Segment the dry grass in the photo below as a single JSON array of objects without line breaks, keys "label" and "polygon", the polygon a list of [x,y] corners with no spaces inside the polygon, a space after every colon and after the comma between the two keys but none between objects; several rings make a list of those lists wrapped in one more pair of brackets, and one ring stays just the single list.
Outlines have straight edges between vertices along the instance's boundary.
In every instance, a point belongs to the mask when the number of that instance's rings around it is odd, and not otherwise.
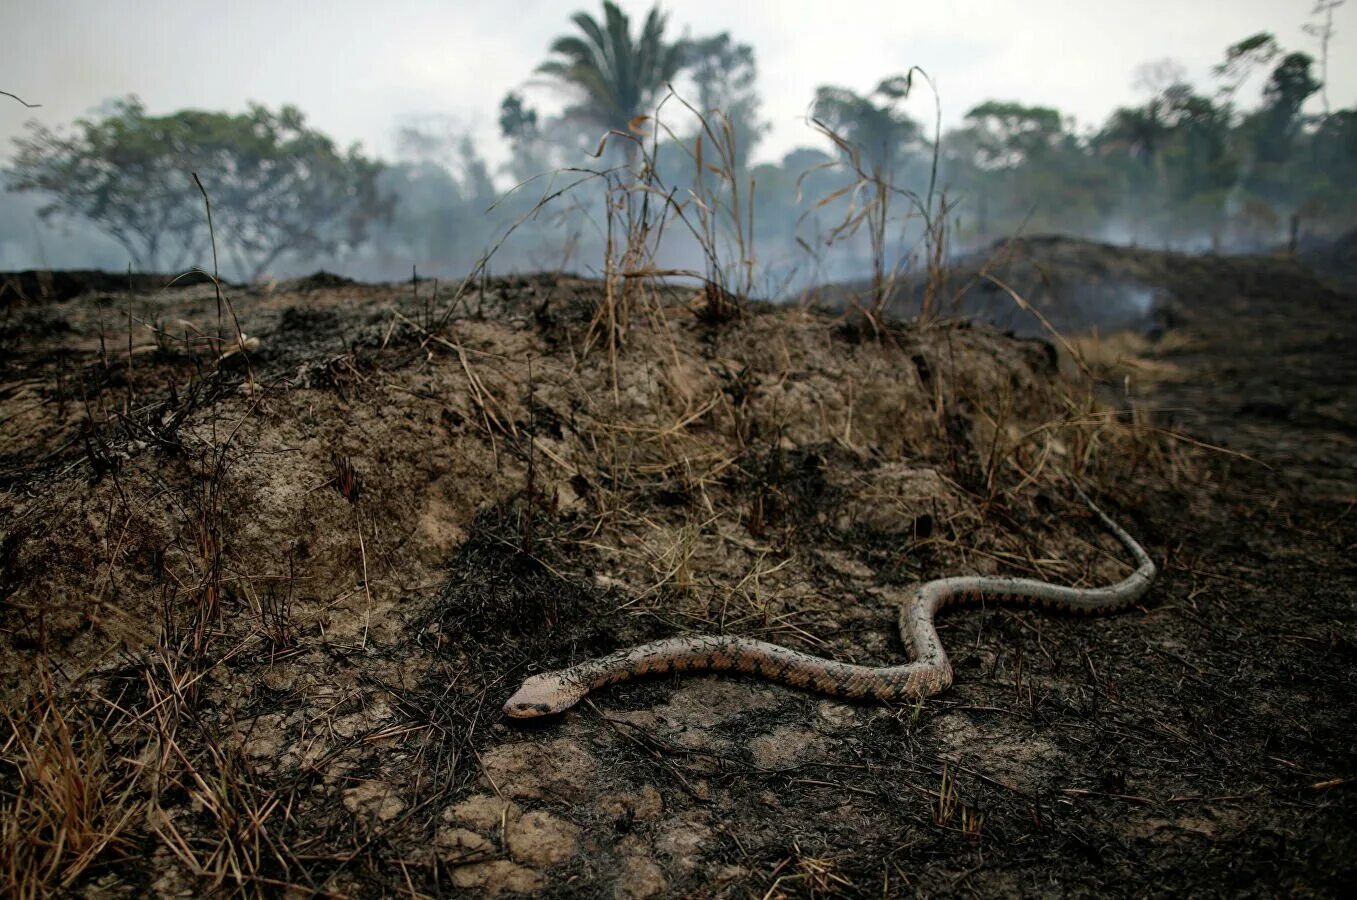
[{"label": "dry grass", "polygon": [[[1182,368],[1160,356],[1189,349],[1189,339],[1178,332],[1169,332],[1154,341],[1138,331],[1124,330],[1103,334],[1096,330],[1070,338],[1072,351],[1095,379],[1103,383],[1123,385],[1130,381],[1141,385],[1180,380],[1185,377]],[[1062,366],[1071,356],[1071,351],[1067,350],[1062,354]]]},{"label": "dry grass", "polygon": [[[515,564],[556,575],[551,555],[597,560],[624,591],[623,616],[689,630],[731,630],[826,646],[807,618],[827,611],[807,586],[821,490],[847,490],[820,454],[857,466],[904,459],[936,471],[950,510],[932,508],[907,547],[953,562],[1052,576],[1078,575],[1014,535],[978,549],[970,536],[992,517],[1032,512],[1037,494],[1060,494],[1070,476],[1106,483],[1147,471],[1171,480],[1196,478],[1191,453],[1161,437],[1142,412],[1105,410],[1087,383],[1059,382],[1017,351],[1003,363],[975,357],[1000,342],[936,320],[945,282],[947,199],[939,191],[917,196],[892,185],[889,172],[865,170],[859,150],[825,128],[857,178],[838,238],[866,229],[875,260],[870,296],[857,302],[872,340],[844,341],[844,322],[797,310],[751,316],[748,300],[757,280],[751,237],[754,184],[736,171],[735,131],[723,114],[703,115],[678,100],[701,124],[689,154],[699,176],[684,198],[656,175],[661,122],[649,144],[633,133],[604,136],[636,145],[637,169],[572,170],[570,186],[546,192],[533,215],[578,190],[602,190],[606,247],[597,301],[556,352],[542,355],[536,338],[506,338],[469,306],[488,295],[485,260],[444,303],[413,288],[411,315],[395,310],[379,347],[411,355],[386,370],[353,347],[321,368],[345,403],[324,408],[339,420],[355,405],[439,409],[458,448],[487,446],[493,463],[476,474],[518,518],[499,535]],[[417,605],[435,591],[398,580],[426,496],[411,489],[386,506],[379,452],[343,421],[306,424],[324,451],[311,492],[341,502],[348,592],[362,601],[360,640],[333,641],[322,625],[342,603],[300,574],[323,534],[278,534],[248,502],[258,427],[311,414],[285,405],[288,386],[257,377],[235,308],[215,279],[216,333],[186,326],[179,341],[157,324],[155,342],[216,366],[192,381],[162,442],[171,463],[129,494],[115,481],[121,535],[110,541],[98,601],[132,606],[157,579],[158,634],[127,652],[140,694],[94,722],[73,699],[82,679],[44,672],[4,717],[0,878],[16,897],[65,891],[99,867],[155,847],[157,871],[185,890],[257,893],[330,890],[332,882],[307,870],[320,859],[338,871],[388,853],[442,877],[441,864],[419,857],[421,819],[389,846],[356,815],[344,821],[346,851],[312,846],[336,836],[306,830],[297,783],[352,775],[336,760],[355,747],[410,750],[420,780],[426,764],[440,779],[421,803],[432,807],[465,784],[493,697],[519,669],[480,672],[499,662],[474,643],[503,635],[428,630],[401,647],[407,662],[450,668],[440,694],[420,694],[387,669],[382,684],[404,715],[424,718],[336,740],[335,709],[378,692],[368,671],[395,645],[369,639],[383,600],[397,631],[416,617],[390,598]],[[314,718],[294,727],[329,750],[298,764],[291,784],[262,771],[230,726],[253,715],[222,674],[251,660],[296,675],[307,655],[328,654],[322,679],[350,679]],[[926,291],[920,322],[892,322],[884,311],[907,257],[893,258],[889,231],[903,221],[922,223]],[[768,897],[855,891],[834,858],[797,849],[768,873]],[[963,801],[946,766],[936,796],[914,800],[935,825],[980,843],[986,814]],[[130,386],[120,412],[89,397],[88,469],[115,480],[117,455],[101,442],[110,422],[135,420]],[[665,232],[682,228],[704,253],[702,269],[668,270],[656,262]],[[563,614],[552,597],[504,615],[512,627],[550,632]],[[1074,345],[1095,372],[1111,371],[1103,345]],[[537,422],[542,410],[570,419],[555,438]],[[286,701],[313,715],[317,699],[289,686]],[[123,545],[134,518],[144,530],[136,555]],[[920,565],[903,554],[873,561],[900,570]],[[164,577],[132,571],[148,556],[157,558]],[[406,870],[400,890],[427,894]],[[103,348],[100,365],[111,372],[119,363]],[[901,500],[901,510],[922,523],[922,511]],[[225,377],[243,362],[244,384]],[[449,643],[467,655],[438,656]]]},{"label": "dry grass", "polygon": [[[284,884],[265,873],[273,865],[285,872],[292,868],[290,851],[271,836],[270,821],[282,815],[281,801],[255,784],[237,749],[225,747],[195,713],[197,674],[182,668],[173,655],[165,654],[144,673],[149,710],[144,720],[153,735],[151,750],[155,761],[148,772],[151,785],[147,819],[152,832],[189,873],[217,889],[227,884],[253,889]],[[190,808],[199,813],[190,829],[181,802],[168,803],[168,796],[186,794]]]},{"label": "dry grass", "polygon": [[[947,281],[947,222],[954,208],[937,182],[941,148],[941,100],[931,79],[922,69],[912,66],[903,79],[904,97],[910,94],[915,76],[924,80],[932,91],[935,108],[935,127],[929,179],[923,194],[898,186],[889,163],[868,162],[861,148],[818,119],[811,119],[812,129],[829,141],[839,153],[839,158],[815,167],[845,171],[853,178],[847,185],[816,201],[815,210],[844,199],[842,220],[830,230],[825,241],[829,245],[866,233],[870,248],[872,270],[867,298],[849,296],[848,303],[869,323],[875,336],[881,337],[887,308],[896,294],[904,270],[922,267],[924,274],[918,315],[921,321],[930,320],[940,312]],[[902,248],[907,233],[917,222],[921,231],[920,245],[908,250]],[[905,208],[902,215],[896,209],[902,202]],[[798,180],[798,187],[809,171]]]},{"label": "dry grass", "polygon": [[49,896],[66,890],[92,868],[129,854],[129,837],[145,807],[132,761],[120,757],[110,744],[109,724],[77,711],[70,696],[59,696],[45,661],[40,658],[30,679],[28,695],[16,703],[6,702],[0,709],[6,731],[0,753],[3,770],[0,792],[0,883],[6,896],[25,898]]},{"label": "dry grass", "polygon": [[802,852],[801,847],[794,847],[794,854],[779,862],[769,874],[773,881],[763,895],[763,900],[780,900],[795,896],[821,897],[838,895],[855,887],[851,881],[837,872],[836,862],[833,858],[817,856]]}]

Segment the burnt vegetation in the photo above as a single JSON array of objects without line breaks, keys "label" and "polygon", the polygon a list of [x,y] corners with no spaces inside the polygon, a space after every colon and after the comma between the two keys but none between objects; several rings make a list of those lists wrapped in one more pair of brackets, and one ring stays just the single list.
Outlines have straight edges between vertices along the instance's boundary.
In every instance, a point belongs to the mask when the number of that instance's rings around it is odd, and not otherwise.
[{"label": "burnt vegetation", "polygon": [[[297,280],[252,278],[295,247],[240,232],[206,167],[176,240],[202,254],[219,247],[238,285],[207,265],[186,277],[26,271],[0,280],[0,891],[17,896],[274,895],[837,896],[1343,892],[1354,871],[1357,482],[1357,313],[1351,248],[1350,111],[1300,112],[1319,85],[1309,59],[1260,34],[1230,48],[1218,74],[1234,92],[1251,68],[1268,75],[1262,107],[1246,112],[1170,78],[1096,134],[1076,136],[1054,111],[987,103],[951,135],[920,127],[901,108],[928,76],[914,69],[865,96],[828,86],[817,93],[815,125],[831,150],[776,166],[749,165],[758,129],[753,50],[726,35],[671,43],[658,11],[636,25],[610,3],[599,20],[580,13],[540,70],[580,89],[563,121],[542,121],[520,95],[505,100],[501,123],[519,158],[550,167],[587,122],[594,158],[513,192],[465,276],[443,278],[398,236],[411,207],[377,196],[396,179],[483,200],[492,182],[468,144],[457,144],[458,178],[425,128],[406,135],[411,159],[384,170],[319,138],[296,112],[154,119],[129,102],[121,124],[82,122],[82,141],[171,132],[228,142],[239,131],[327,158],[333,194],[307,237],[418,263],[379,285],[322,272]],[[865,665],[901,661],[897,605],[917,581],[973,572],[1092,586],[1123,578],[1130,564],[1070,488],[1082,483],[1154,556],[1162,576],[1140,606],[1112,617],[1079,618],[990,603],[943,614],[938,628],[957,671],[951,691],[910,705],[842,702],[744,678],[654,679],[599,692],[561,717],[513,725],[499,711],[520,680],[645,640],[697,631],[746,635]],[[1021,198],[1080,166],[1088,202],[1045,206],[1039,229],[1080,231],[1058,208],[1167,236],[1176,249],[1017,233]],[[540,231],[589,213],[599,226],[532,274],[494,275],[543,253]],[[813,274],[852,273],[828,288],[758,264],[771,245],[800,239]],[[79,143],[37,131],[18,166],[31,180]],[[958,223],[959,195],[986,197],[981,223]],[[830,241],[760,230],[791,216]],[[631,54],[627,77],[600,80],[605,63]],[[795,214],[777,183],[812,199]],[[1187,253],[1197,242],[1258,253]],[[690,77],[698,104],[667,84]]]}]

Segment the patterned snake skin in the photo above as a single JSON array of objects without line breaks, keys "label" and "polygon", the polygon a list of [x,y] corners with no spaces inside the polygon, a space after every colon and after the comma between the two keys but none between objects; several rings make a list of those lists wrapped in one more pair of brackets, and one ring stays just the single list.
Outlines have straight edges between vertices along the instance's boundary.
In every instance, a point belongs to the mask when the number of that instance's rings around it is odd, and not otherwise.
[{"label": "patterned snake skin", "polygon": [[1086,614],[1116,611],[1130,606],[1148,590],[1158,570],[1143,548],[1075,486],[1080,496],[1134,557],[1138,568],[1121,582],[1101,588],[1072,588],[1024,578],[969,576],[944,578],[920,584],[900,610],[899,629],[913,661],[901,666],[869,667],[820,658],[766,642],[731,636],[699,635],[665,639],[628,648],[562,670],[530,676],[503,707],[507,717],[526,718],[555,714],[571,707],[593,690],[645,675],[693,672],[737,672],[834,696],[895,701],[933,696],[952,684],[952,668],[933,624],[938,610],[968,598],[1012,597],[1047,608]]}]

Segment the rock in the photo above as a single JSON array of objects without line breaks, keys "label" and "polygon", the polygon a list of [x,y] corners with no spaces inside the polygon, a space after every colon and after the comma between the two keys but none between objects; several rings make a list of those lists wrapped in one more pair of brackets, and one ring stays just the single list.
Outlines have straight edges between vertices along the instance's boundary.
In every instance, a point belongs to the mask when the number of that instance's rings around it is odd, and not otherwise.
[{"label": "rock", "polygon": [[647,784],[634,793],[627,792],[605,795],[598,800],[598,808],[616,819],[625,819],[630,821],[647,822],[658,820],[664,809],[663,799],[657,789],[652,785]]},{"label": "rock", "polygon": [[537,798],[545,796],[576,802],[592,798],[596,786],[597,764],[593,756],[572,739],[563,738],[545,743],[526,742],[504,745],[490,749],[482,755],[484,778],[487,784],[507,796],[518,798]]},{"label": "rock", "polygon": [[774,731],[750,740],[748,749],[756,765],[764,769],[782,769],[813,759],[819,759],[824,755],[823,738],[812,730],[792,726],[779,726]]},{"label": "rock", "polygon": [[394,787],[383,781],[362,781],[355,787],[342,791],[342,802],[347,809],[356,815],[370,816],[384,822],[392,820],[405,809],[405,803],[399,798]]},{"label": "rock", "polygon": [[654,846],[657,851],[681,869],[688,871],[697,867],[703,848],[712,839],[712,832],[706,823],[692,816],[669,823],[656,839]]},{"label": "rock", "polygon": [[623,858],[620,867],[620,874],[614,890],[614,896],[620,900],[639,900],[660,894],[668,888],[668,882],[658,864],[648,856],[637,855]]},{"label": "rock", "polygon": [[524,813],[509,825],[506,837],[506,848],[515,859],[539,867],[557,865],[570,859],[577,850],[580,829],[573,824],[544,811],[535,810]]},{"label": "rock", "polygon": [[443,811],[442,818],[445,822],[459,822],[470,826],[482,832],[489,832],[500,827],[509,821],[517,819],[521,812],[517,804],[491,794],[478,794],[468,797]]},{"label": "rock", "polygon": [[817,711],[820,717],[830,728],[835,730],[847,727],[853,724],[856,718],[856,709],[848,704],[825,700],[817,703]]},{"label": "rock", "polygon": [[440,859],[454,864],[494,853],[494,847],[490,841],[480,834],[465,828],[453,827],[439,829],[435,839],[435,849]]},{"label": "rock", "polygon": [[543,888],[543,879],[538,872],[507,860],[496,860],[491,862],[474,863],[453,868],[450,875],[452,883],[459,888],[466,889],[479,888],[489,896],[496,896],[504,892],[529,893]]}]

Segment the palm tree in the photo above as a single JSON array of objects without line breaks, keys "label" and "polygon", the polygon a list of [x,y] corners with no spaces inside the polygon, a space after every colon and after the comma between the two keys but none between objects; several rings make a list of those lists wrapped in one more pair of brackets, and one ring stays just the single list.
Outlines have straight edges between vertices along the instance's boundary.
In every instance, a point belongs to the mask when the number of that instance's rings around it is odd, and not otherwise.
[{"label": "palm tree", "polygon": [[630,123],[638,116],[649,113],[660,92],[683,66],[683,44],[664,42],[666,18],[657,6],[651,9],[636,40],[631,37],[629,17],[615,4],[605,0],[603,24],[584,11],[571,18],[584,36],[561,36],[551,44],[550,52],[557,57],[541,64],[536,71],[555,78],[580,94],[577,102],[565,111],[566,118],[611,130],[626,132]]},{"label": "palm tree", "polygon": [[1105,146],[1123,148],[1131,158],[1139,160],[1154,171],[1157,183],[1162,192],[1167,190],[1167,173],[1164,158],[1163,149],[1172,132],[1172,125],[1165,119],[1162,97],[1154,97],[1142,107],[1119,108],[1115,111],[1099,137]]}]

